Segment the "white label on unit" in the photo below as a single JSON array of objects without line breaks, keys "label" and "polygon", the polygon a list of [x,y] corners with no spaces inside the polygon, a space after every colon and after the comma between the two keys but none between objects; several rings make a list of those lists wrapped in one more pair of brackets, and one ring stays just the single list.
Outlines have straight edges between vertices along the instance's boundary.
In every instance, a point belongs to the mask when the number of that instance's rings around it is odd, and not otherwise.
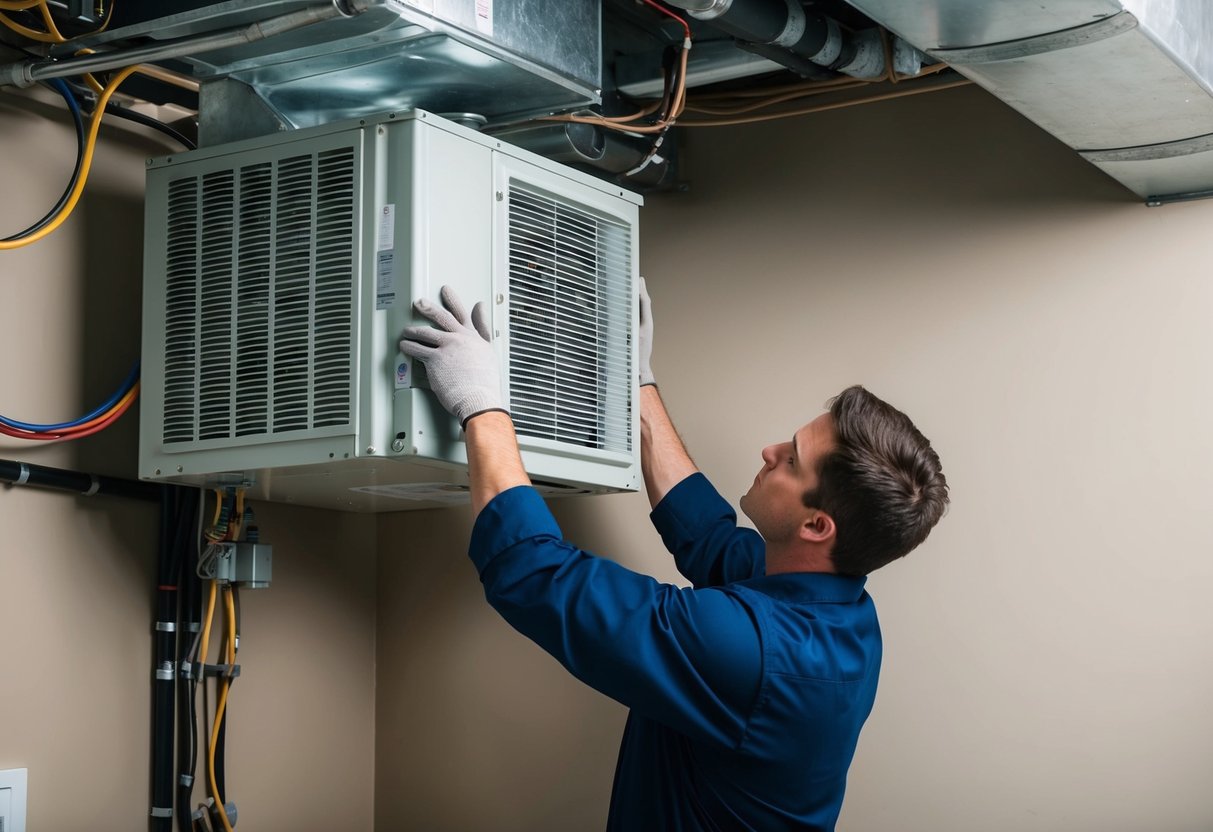
[{"label": "white label on unit", "polygon": [[476,0],[475,7],[475,20],[477,28],[480,32],[490,37],[493,35],[493,0]]},{"label": "white label on unit", "polygon": [[385,309],[393,305],[395,300],[394,239],[395,217],[395,204],[387,204],[381,208],[377,230],[376,281],[376,309]]}]

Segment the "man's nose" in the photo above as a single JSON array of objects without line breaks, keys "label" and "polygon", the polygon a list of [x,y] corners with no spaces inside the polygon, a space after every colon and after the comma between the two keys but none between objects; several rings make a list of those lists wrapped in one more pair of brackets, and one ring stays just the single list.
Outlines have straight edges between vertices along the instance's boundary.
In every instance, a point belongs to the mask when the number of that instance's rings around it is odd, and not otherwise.
[{"label": "man's nose", "polygon": [[776,455],[777,446],[771,445],[764,448],[761,455],[764,462],[768,467],[774,464],[774,462]]}]

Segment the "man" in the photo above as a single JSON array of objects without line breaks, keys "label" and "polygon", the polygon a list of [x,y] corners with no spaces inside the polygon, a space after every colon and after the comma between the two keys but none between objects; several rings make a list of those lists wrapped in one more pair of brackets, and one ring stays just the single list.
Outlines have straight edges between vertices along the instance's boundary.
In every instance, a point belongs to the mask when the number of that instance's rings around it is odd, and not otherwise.
[{"label": "man", "polygon": [[669,420],[650,368],[653,329],[648,297],[642,282],[639,349],[643,471],[654,523],[692,589],[668,586],[568,544],[523,470],[512,422],[505,411],[483,303],[469,315],[448,287],[441,291],[442,308],[421,300],[415,308],[436,326],[407,328],[400,349],[425,363],[433,391],[466,430],[474,521],[470,550],[489,601],[511,625],[545,649],[579,679],[632,709],[621,745],[608,822],[608,830],[833,830],[859,732],[874,703],[882,644],[874,606],[864,587],[867,573],[909,552],[924,539],[947,507],[947,485],[932,447],[905,416],[858,386],[834,399],[828,411],[762,452],[763,466],[740,505],[758,531],[737,528],[733,510],[698,472]]}]

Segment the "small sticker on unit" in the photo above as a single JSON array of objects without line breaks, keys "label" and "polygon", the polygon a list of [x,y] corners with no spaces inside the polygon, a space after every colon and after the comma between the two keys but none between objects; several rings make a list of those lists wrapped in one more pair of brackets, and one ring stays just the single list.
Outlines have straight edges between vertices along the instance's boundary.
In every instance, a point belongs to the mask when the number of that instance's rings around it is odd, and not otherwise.
[{"label": "small sticker on unit", "polygon": [[379,218],[377,236],[377,251],[393,250],[394,246],[395,204],[385,204],[381,210]]},{"label": "small sticker on unit", "polygon": [[475,5],[475,21],[478,31],[490,37],[493,35],[493,0],[476,0]]},{"label": "small sticker on unit", "polygon": [[404,389],[409,387],[408,378],[409,380],[409,365],[407,361],[402,361],[396,366],[395,383],[395,389]]},{"label": "small sticker on unit", "polygon": [[385,309],[393,305],[396,297],[395,290],[394,251],[378,251],[376,262],[376,309]]}]

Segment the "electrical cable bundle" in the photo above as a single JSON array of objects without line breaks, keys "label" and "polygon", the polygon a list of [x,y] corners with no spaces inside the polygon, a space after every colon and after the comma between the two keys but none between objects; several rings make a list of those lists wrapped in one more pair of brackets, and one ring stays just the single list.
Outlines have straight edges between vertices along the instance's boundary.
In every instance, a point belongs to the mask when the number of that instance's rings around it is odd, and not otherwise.
[{"label": "electrical cable bundle", "polygon": [[139,67],[129,67],[116,72],[103,89],[90,121],[83,152],[78,163],[78,171],[61,206],[50,218],[40,222],[39,227],[30,229],[0,241],[0,251],[17,249],[37,241],[48,235],[59,227],[73,211],[81,196],[90,171],[102,119],[107,104],[115,91]]},{"label": "electrical cable bundle", "polygon": [[[210,817],[210,828],[233,832],[227,814],[225,797],[226,791],[224,758],[226,731],[226,713],[231,687],[238,671],[236,661],[239,644],[239,599],[237,587],[228,581],[215,579],[214,563],[222,550],[222,544],[238,541],[245,523],[253,518],[251,510],[245,507],[243,489],[215,489],[216,504],[211,523],[202,533],[209,544],[199,557],[195,574],[208,582],[207,599],[200,631],[186,658],[187,666],[192,669],[188,711],[192,722],[196,722],[195,696],[198,681],[205,682],[207,660],[217,604],[222,593],[220,617],[224,620],[224,633],[219,652],[220,660],[211,670],[218,680],[215,714],[206,747],[206,783],[214,803],[199,806],[202,817]],[[188,768],[191,785],[197,751],[191,743],[191,755],[182,768],[183,775]],[[182,797],[188,801],[189,793],[182,782]],[[189,802],[179,802],[183,811]]]},{"label": "electrical cable bundle", "polygon": [[[600,115],[558,115],[542,117],[538,120],[583,123],[633,135],[654,135],[663,136],[676,122],[686,106],[686,86],[687,64],[692,42],[690,26],[685,19],[652,0],[642,0],[645,4],[680,23],[685,31],[676,69],[672,77],[667,73],[666,89],[663,98],[630,115],[609,117]],[[657,113],[655,121],[647,120]]]},{"label": "electrical cable bundle", "polygon": [[[64,36],[58,28],[51,13],[47,0],[0,0],[0,23],[16,33],[26,38],[40,43],[61,44],[69,42],[71,38]],[[21,23],[9,16],[8,12],[33,14],[36,9],[45,30],[38,30]],[[106,29],[112,16],[113,6],[111,2],[109,11],[100,26],[87,34],[98,34]]]},{"label": "electrical cable bundle", "polygon": [[896,73],[888,32],[882,29],[881,34],[885,54],[886,72],[880,78],[866,79],[842,77],[819,81],[810,81],[765,88],[737,90],[696,95],[686,107],[687,112],[720,117],[712,119],[696,118],[682,120],[682,127],[703,127],[726,126],[772,120],[808,114],[951,88],[972,83],[966,79],[926,85],[914,84],[887,92],[804,107],[785,108],[772,112],[750,114],[782,105],[792,105],[807,98],[825,94],[843,92],[885,83],[895,86],[903,82],[915,80],[950,69],[946,63],[939,63],[924,67],[911,77]]},{"label": "electrical cable bundle", "polygon": [[42,424],[28,423],[0,416],[0,434],[22,439],[32,440],[53,441],[79,439],[96,433],[111,425],[127,411],[138,395],[140,367],[137,361],[120,388],[104,403],[86,415],[71,421],[54,424]]}]

